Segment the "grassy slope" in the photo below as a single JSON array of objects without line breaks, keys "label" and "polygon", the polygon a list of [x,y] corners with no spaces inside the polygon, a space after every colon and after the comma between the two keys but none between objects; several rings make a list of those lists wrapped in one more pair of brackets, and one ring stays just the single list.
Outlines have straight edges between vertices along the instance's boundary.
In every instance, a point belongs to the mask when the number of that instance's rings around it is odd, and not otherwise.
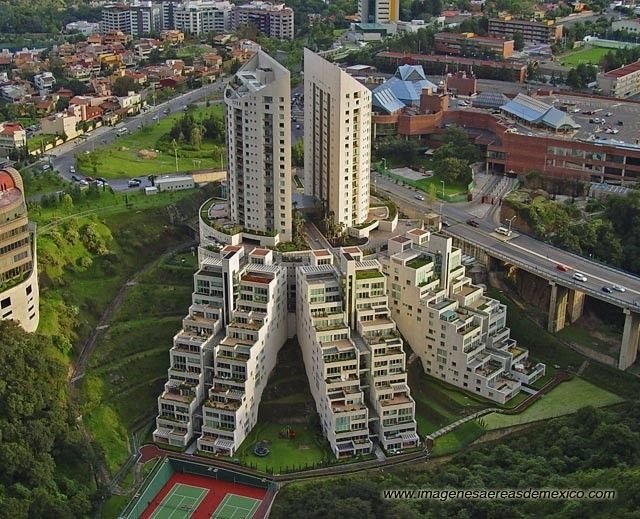
[{"label": "grassy slope", "polygon": [[[96,352],[91,360],[83,390],[83,401],[90,410],[90,416],[97,414],[97,418],[88,422],[92,435],[103,446],[109,467],[114,470],[126,459],[128,452],[127,432],[154,415],[157,406],[156,399],[164,384],[169,361],[168,354],[172,338],[179,329],[181,318],[186,314],[192,289],[192,276],[195,266],[195,258],[188,252],[168,258],[147,272],[128,293],[121,307],[115,314],[108,330],[99,337]],[[109,418],[110,427],[104,427],[104,418]],[[105,416],[105,409],[110,410],[110,414]]]},{"label": "grassy slope", "polygon": [[507,415],[496,413],[492,413],[482,418],[487,429],[495,429],[552,418],[573,413],[586,406],[602,407],[622,402],[622,398],[598,387],[580,378],[575,378],[570,381],[563,383],[530,407],[518,415]]}]

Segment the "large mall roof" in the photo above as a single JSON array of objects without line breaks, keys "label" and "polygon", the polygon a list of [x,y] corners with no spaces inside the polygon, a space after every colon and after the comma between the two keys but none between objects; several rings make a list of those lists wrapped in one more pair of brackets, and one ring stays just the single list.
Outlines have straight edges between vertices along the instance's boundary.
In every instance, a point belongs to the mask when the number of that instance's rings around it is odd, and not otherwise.
[{"label": "large mall roof", "polygon": [[518,94],[514,99],[505,104],[500,107],[501,110],[519,119],[531,124],[538,124],[546,126],[556,130],[567,130],[580,128],[580,125],[576,123],[568,114],[552,106],[523,94]]},{"label": "large mall roof", "polygon": [[392,113],[397,111],[406,106],[418,105],[419,103],[422,90],[426,88],[437,89],[437,85],[427,79],[423,69],[421,65],[402,65],[398,69],[395,75],[384,83],[373,90],[372,102],[374,107],[383,110],[388,113]]}]

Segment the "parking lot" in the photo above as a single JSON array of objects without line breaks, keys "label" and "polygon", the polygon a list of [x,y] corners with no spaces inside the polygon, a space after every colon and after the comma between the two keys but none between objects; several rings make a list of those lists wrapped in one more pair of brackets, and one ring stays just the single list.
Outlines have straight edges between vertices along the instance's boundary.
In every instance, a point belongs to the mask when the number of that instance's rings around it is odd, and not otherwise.
[{"label": "parking lot", "polygon": [[[575,138],[580,139],[611,139],[636,145],[636,141],[640,136],[640,104],[621,100],[616,102],[608,99],[573,96],[554,94],[549,97],[543,97],[539,99],[560,109],[563,104],[570,107],[568,112],[581,127],[576,133]],[[608,128],[618,133],[606,133]],[[596,119],[603,122],[589,122]],[[584,112],[596,112],[588,115]]]}]

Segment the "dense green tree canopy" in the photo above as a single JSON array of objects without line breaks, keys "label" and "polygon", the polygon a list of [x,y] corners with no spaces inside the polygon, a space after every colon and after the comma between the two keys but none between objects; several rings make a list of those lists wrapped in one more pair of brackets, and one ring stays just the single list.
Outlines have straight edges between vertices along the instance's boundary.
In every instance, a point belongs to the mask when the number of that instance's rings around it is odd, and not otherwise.
[{"label": "dense green tree canopy", "polygon": [[66,371],[63,365],[50,358],[47,353],[52,347],[51,339],[25,332],[11,321],[0,321],[0,517],[14,518],[31,517],[66,518],[87,516],[91,508],[91,478],[81,482],[75,479],[86,474],[91,462],[88,449],[66,405]]},{"label": "dense green tree canopy", "polygon": [[[586,407],[571,417],[556,419],[515,434],[498,444],[490,443],[463,452],[445,464],[439,463],[431,468],[417,465],[338,478],[287,485],[280,493],[273,507],[271,517],[277,519],[294,517],[355,519],[418,518],[517,518],[524,519],[582,517],[608,519],[613,517],[630,519],[637,514],[640,483],[640,404],[636,403],[614,413]],[[461,500],[444,501],[430,500],[386,500],[382,498],[382,490],[399,488],[502,489],[512,488],[613,489],[617,491],[616,499],[603,501],[551,501],[541,500],[513,501],[489,500],[483,501]]]}]

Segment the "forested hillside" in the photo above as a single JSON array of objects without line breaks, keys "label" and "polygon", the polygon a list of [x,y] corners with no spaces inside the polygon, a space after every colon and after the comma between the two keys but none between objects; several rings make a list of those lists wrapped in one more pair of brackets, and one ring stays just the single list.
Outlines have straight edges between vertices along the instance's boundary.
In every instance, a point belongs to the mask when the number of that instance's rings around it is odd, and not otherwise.
[{"label": "forested hillside", "polygon": [[75,20],[84,19],[90,21],[99,21],[100,10],[90,6],[88,2],[68,0],[0,0],[0,34],[5,35],[11,34],[40,33],[56,34],[63,28],[65,24]]},{"label": "forested hillside", "polygon": [[95,490],[91,466],[90,451],[78,428],[74,417],[66,402],[66,368],[47,354],[54,348],[49,337],[28,334],[11,321],[0,321],[0,468],[0,518],[79,518],[87,516],[92,508],[91,497]]},{"label": "forested hillside", "polygon": [[[577,518],[628,519],[635,518],[640,508],[640,404],[636,403],[614,411],[608,411],[585,408],[572,417],[557,419],[533,427],[494,444],[488,444],[469,449],[453,458],[451,462],[408,467],[391,472],[387,469],[357,476],[287,485],[278,495],[271,514],[272,519],[299,517],[324,519],[449,518]],[[599,501],[546,501],[540,500],[518,501],[489,500],[485,501],[383,500],[381,490],[404,488],[499,489],[531,488],[583,489],[615,489],[617,493],[615,500]]]}]

